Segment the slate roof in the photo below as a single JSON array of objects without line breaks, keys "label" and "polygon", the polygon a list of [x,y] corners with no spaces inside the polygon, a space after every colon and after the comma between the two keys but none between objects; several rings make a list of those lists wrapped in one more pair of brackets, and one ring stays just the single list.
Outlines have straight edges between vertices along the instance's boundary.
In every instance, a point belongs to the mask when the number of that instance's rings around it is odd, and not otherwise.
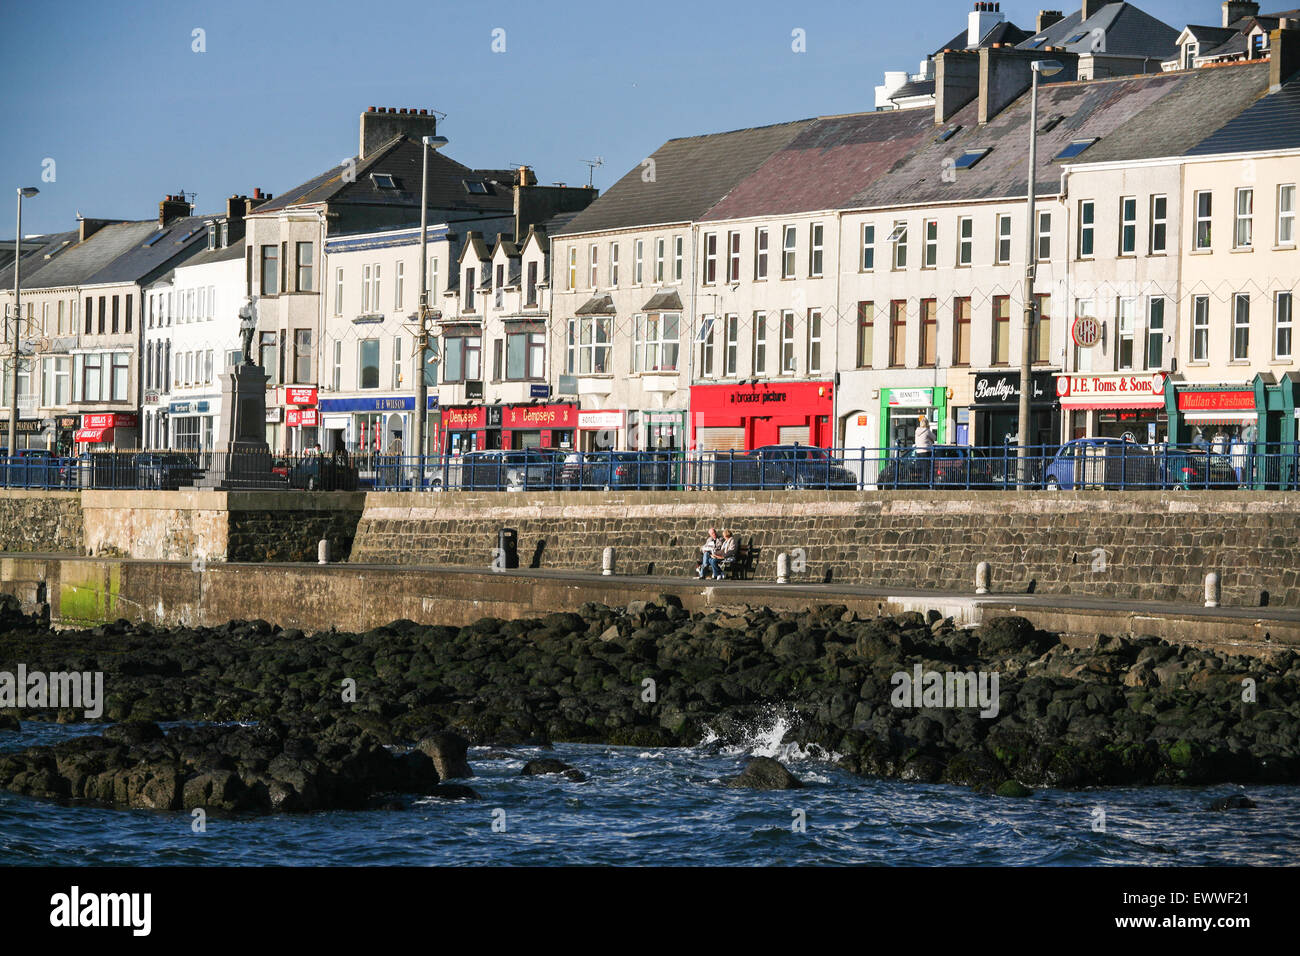
[{"label": "slate roof", "polygon": [[1283,85],[1278,92],[1267,94],[1186,152],[1189,157],[1225,153],[1241,153],[1267,150],[1300,148],[1300,77]]},{"label": "slate roof", "polygon": [[115,260],[146,240],[157,231],[157,221],[115,223],[103,226],[84,241],[67,248],[24,282],[24,286],[32,288],[55,288],[88,283],[95,274],[103,270]]},{"label": "slate roof", "polygon": [[936,82],[933,78],[928,80],[909,81],[901,86],[890,95],[890,100],[896,100],[914,96],[926,96],[935,94]]},{"label": "slate roof", "polygon": [[642,176],[649,170],[639,163],[593,203],[551,235],[571,235],[630,227],[695,221],[768,158],[806,128],[812,120],[800,120],[783,124],[668,140],[648,158],[654,161],[654,180],[647,182]]},{"label": "slate roof", "polygon": [[[207,249],[206,247],[183,263],[186,267],[245,258],[245,236],[238,239],[225,248]],[[206,235],[204,241],[206,245]]]},{"label": "slate roof", "polygon": [[[1038,134],[1036,194],[1053,195],[1059,191],[1062,165],[1054,157],[1073,140],[1096,137],[1100,140],[1077,159],[1078,163],[1177,156],[1206,137],[1231,116],[1250,105],[1268,86],[1268,63],[1087,81],[1046,84],[1039,91],[1039,125],[1052,116],[1064,117],[1053,129]],[[873,207],[1020,197],[1026,195],[1029,97],[1025,94],[982,127],[978,126],[978,102],[969,103],[949,121],[963,128],[945,143],[929,139],[844,204],[844,208]],[[970,169],[956,170],[944,163],[969,149],[992,148],[987,156]]]},{"label": "slate roof", "polygon": [[[179,217],[160,230],[155,220],[142,224],[150,228],[147,234],[126,249],[118,256],[82,281],[87,285],[125,282],[150,281],[169,266],[181,264],[195,253],[206,250],[207,234],[206,221],[213,217],[209,215]],[[161,232],[162,238],[152,241]]]},{"label": "slate roof", "polygon": [[946,50],[962,50],[989,47],[996,43],[1016,45],[1031,35],[1028,31],[1023,30],[1010,21],[1004,20],[997,23],[981,38],[979,43],[973,47],[968,44],[969,30],[964,29],[950,41],[931,54],[931,60]]},{"label": "slate roof", "polygon": [[[1169,59],[1175,55],[1180,31],[1151,16],[1131,3],[1108,3],[1087,19],[1082,19],[1082,10],[1077,7],[1071,14],[1018,44],[1021,49],[1037,49],[1047,46],[1061,47],[1070,52],[1089,54],[1095,52],[1113,55],[1136,56]],[[1093,51],[1094,33],[1098,28],[1104,32],[1104,50]],[[1043,43],[1035,45],[1034,40],[1040,37],[1047,37]],[[1084,35],[1073,42],[1066,42],[1080,34]]]},{"label": "slate roof", "polygon": [[[29,280],[40,269],[48,265],[65,247],[76,243],[79,235],[77,230],[67,232],[43,235],[38,237],[28,237],[22,241],[21,273],[20,277],[24,287],[37,287]],[[12,242],[8,251],[0,247],[0,289],[13,291],[13,267]]]},{"label": "slate roof", "polygon": [[703,222],[839,208],[935,133],[933,107],[875,112],[820,118],[811,122],[784,147],[775,151],[753,174],[746,178],[701,218]]},{"label": "slate roof", "polygon": [[1201,51],[1197,54],[1198,58],[1205,57],[1239,56],[1246,53],[1249,45],[1248,37],[1242,33],[1237,33],[1225,42],[1211,49]]},{"label": "slate roof", "polygon": [[1207,43],[1221,44],[1239,33],[1239,29],[1205,25],[1197,25],[1189,24],[1183,29],[1200,43]]}]

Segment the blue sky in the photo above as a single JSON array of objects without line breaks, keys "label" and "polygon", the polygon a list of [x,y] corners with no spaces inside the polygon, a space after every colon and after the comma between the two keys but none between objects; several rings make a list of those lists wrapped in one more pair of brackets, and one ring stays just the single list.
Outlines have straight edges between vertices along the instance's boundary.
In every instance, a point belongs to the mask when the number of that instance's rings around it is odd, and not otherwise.
[{"label": "blue sky", "polygon": [[[585,159],[605,158],[593,181],[603,190],[668,138],[873,108],[874,89],[885,69],[915,69],[921,58],[964,28],[971,0],[744,2],[697,0],[450,3],[434,0],[364,3],[227,0],[223,2],[56,2],[9,4],[0,38],[0,55],[11,80],[0,88],[5,147],[0,153],[2,196],[18,185],[37,185],[42,194],[24,203],[24,234],[73,229],[75,216],[150,219],[166,192],[196,192],[199,213],[218,211],[229,194],[260,188],[277,194],[357,152],[358,115],[369,106],[432,108],[448,114],[439,131],[450,139],[447,155],[472,166],[532,165],[543,182],[586,183]],[[1220,22],[1218,0],[1143,0],[1138,6],[1174,26]],[[1074,9],[1068,0],[1002,3],[1008,18],[1029,30],[1040,6]],[[12,200],[0,200],[0,236],[12,234]],[[806,31],[806,53],[792,52],[794,29]],[[505,52],[492,52],[493,30],[505,29]],[[195,29],[204,30],[205,53],[193,51]],[[41,181],[51,159],[55,181]]]}]

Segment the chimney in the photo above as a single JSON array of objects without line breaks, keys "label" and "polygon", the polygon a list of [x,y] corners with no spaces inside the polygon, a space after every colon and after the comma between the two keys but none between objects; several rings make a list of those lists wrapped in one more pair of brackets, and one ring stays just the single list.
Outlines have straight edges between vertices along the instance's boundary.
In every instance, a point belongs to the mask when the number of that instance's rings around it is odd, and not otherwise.
[{"label": "chimney", "polygon": [[159,227],[164,227],[176,219],[191,215],[193,206],[185,200],[183,194],[165,196],[164,200],[159,203]]},{"label": "chimney", "polygon": [[1223,21],[1222,26],[1226,28],[1241,19],[1256,17],[1260,14],[1260,4],[1246,0],[1227,0],[1222,5],[1222,15]]},{"label": "chimney", "polygon": [[1040,89],[1045,83],[1074,81],[1078,75],[1078,55],[1073,53],[1036,51],[1007,48],[995,50],[986,48],[979,51],[979,76],[978,80],[979,112],[978,121],[982,126],[1030,89],[1032,78],[1031,63],[1037,60],[1055,59],[1065,68],[1050,80],[1040,78]]},{"label": "chimney", "polygon": [[943,124],[979,94],[980,84],[980,58],[976,52],[946,50],[935,58],[935,124]]},{"label": "chimney", "polygon": [[83,242],[106,225],[118,222],[120,220],[95,219],[79,218],[78,223],[79,242]]},{"label": "chimney", "polygon": [[1300,69],[1300,29],[1278,29],[1270,32],[1270,92],[1278,92],[1282,84],[1293,77]]},{"label": "chimney", "polygon": [[520,166],[518,170],[518,184],[521,186],[533,186],[537,184],[537,180],[535,175],[529,166]]},{"label": "chimney", "polygon": [[436,116],[427,109],[377,107],[371,106],[360,117],[360,137],[358,158],[363,159],[400,134],[418,143],[422,137],[436,135]]},{"label": "chimney", "polygon": [[1081,22],[1088,19],[1114,0],[1082,0],[1081,17]]},{"label": "chimney", "polygon": [[1035,34],[1041,33],[1048,28],[1063,19],[1063,15],[1061,11],[1053,10],[1042,10],[1038,12]]},{"label": "chimney", "polygon": [[975,2],[974,10],[968,14],[967,48],[973,48],[978,47],[981,41],[993,27],[1005,19],[1000,10],[1000,2],[984,2]]}]

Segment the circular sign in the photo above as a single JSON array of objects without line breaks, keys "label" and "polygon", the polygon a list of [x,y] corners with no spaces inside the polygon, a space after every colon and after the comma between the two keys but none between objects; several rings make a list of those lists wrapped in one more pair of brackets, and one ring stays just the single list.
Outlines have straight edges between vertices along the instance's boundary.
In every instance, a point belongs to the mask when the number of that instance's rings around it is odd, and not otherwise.
[{"label": "circular sign", "polygon": [[1152,393],[1156,395],[1162,395],[1166,379],[1165,375],[1161,372],[1156,372],[1153,377]]},{"label": "circular sign", "polygon": [[1093,347],[1100,341],[1101,331],[1101,325],[1097,318],[1092,316],[1078,316],[1075,320],[1072,330],[1072,338],[1076,345],[1087,348]]},{"label": "circular sign", "polygon": [[1066,397],[1070,394],[1070,381],[1069,377],[1065,375],[1060,375],[1056,381],[1056,390],[1057,396],[1061,398]]}]

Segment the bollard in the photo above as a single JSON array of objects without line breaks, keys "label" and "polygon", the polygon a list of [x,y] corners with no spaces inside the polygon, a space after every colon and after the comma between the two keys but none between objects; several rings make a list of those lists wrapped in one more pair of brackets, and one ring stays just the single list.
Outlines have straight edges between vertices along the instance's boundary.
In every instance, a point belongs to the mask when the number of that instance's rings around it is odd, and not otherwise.
[{"label": "bollard", "polygon": [[602,560],[602,575],[609,576],[613,574],[614,566],[614,547],[607,546],[603,549]]},{"label": "bollard", "polygon": [[784,584],[788,582],[789,566],[789,556],[784,551],[777,555],[776,562],[777,584]]},{"label": "bollard", "polygon": [[976,571],[976,594],[981,595],[989,593],[990,589],[991,575],[991,568],[989,562],[985,561],[978,563]]},{"label": "bollard", "polygon": [[329,564],[329,543],[328,539],[321,539],[318,543],[318,564]]},{"label": "bollard", "polygon": [[1220,582],[1219,575],[1215,572],[1210,572],[1205,575],[1204,595],[1205,597],[1204,606],[1208,608],[1218,607],[1220,598]]}]

